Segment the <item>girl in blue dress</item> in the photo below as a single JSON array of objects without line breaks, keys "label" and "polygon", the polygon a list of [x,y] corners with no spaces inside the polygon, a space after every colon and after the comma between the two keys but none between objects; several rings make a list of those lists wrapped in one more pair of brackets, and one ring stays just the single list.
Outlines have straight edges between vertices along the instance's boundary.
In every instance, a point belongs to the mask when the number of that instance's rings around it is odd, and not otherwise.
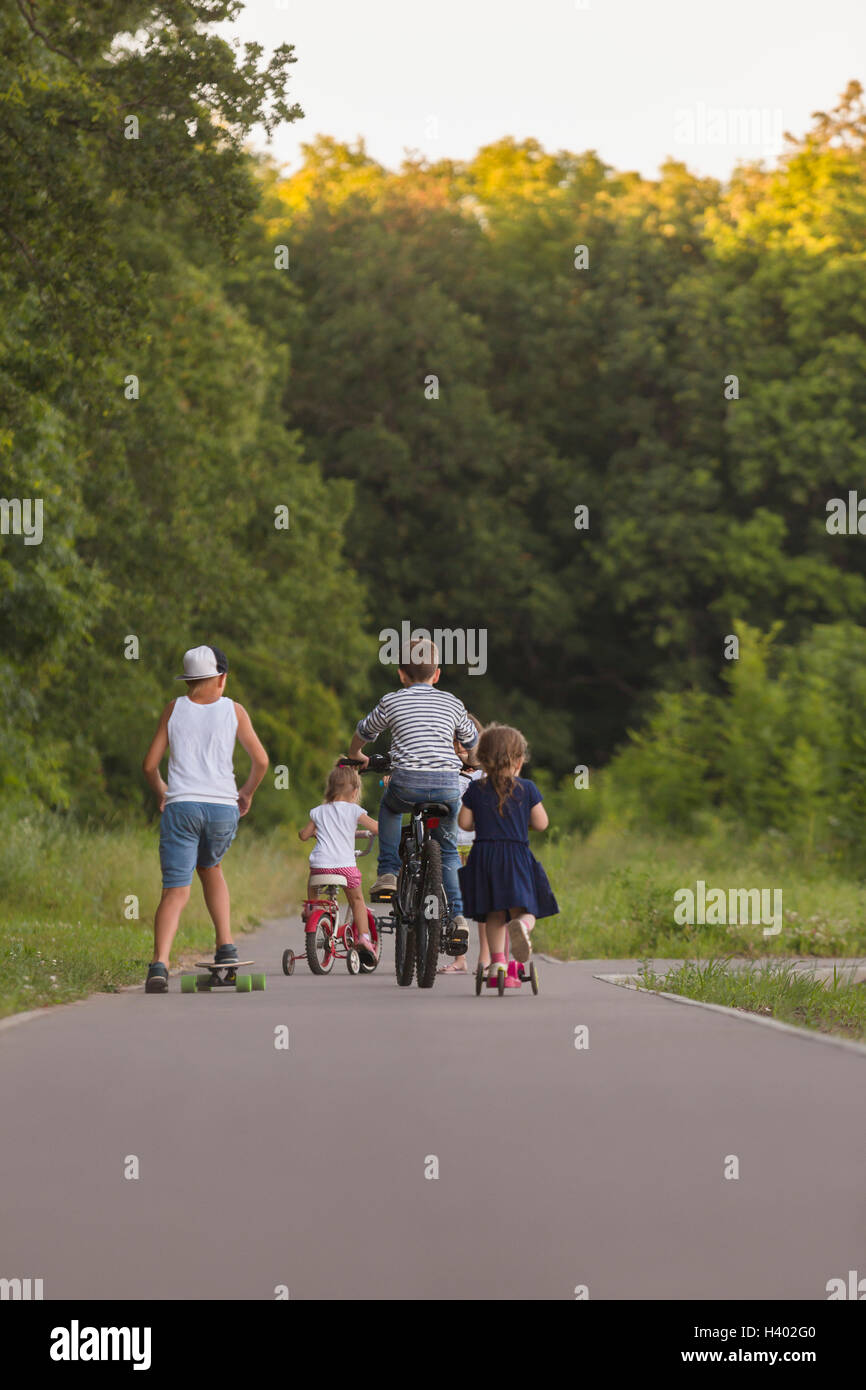
[{"label": "girl in blue dress", "polygon": [[[555,915],[560,911],[544,869],[530,852],[528,830],[545,830],[549,823],[539,790],[533,782],[519,776],[529,750],[524,736],[514,728],[493,724],[485,729],[478,742],[476,755],[485,777],[471,783],[464,795],[457,823],[462,830],[475,830],[475,840],[465,865],[459,870],[465,915],[485,924],[490,953],[487,987],[497,987],[499,971],[507,973],[506,988],[520,988],[516,964],[527,962],[531,954],[530,934],[537,918]],[[506,952],[506,926],[514,960],[509,968]]]}]

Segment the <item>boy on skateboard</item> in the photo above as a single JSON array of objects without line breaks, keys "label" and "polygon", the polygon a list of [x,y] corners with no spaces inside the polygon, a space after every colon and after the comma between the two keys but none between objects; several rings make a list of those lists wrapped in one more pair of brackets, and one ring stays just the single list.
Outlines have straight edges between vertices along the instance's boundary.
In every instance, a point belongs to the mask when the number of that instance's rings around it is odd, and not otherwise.
[{"label": "boy on skateboard", "polygon": [[[154,926],[154,955],[145,984],[146,992],[166,992],[170,952],[182,911],[188,900],[194,872],[198,873],[216,936],[215,963],[230,965],[239,958],[231,937],[229,892],[220,863],[235,836],[240,816],[247,814],[255,791],[268,769],[268,758],[244,708],[224,695],[229,663],[221,649],[204,645],[186,651],[183,662],[187,694],[172,701],[165,707],[143,765],[145,777],[160,801],[160,858],[163,888]],[[233,769],[233,752],[237,739],[251,758],[251,773],[238,792]],[[162,779],[159,767],[168,748],[168,783]]]}]

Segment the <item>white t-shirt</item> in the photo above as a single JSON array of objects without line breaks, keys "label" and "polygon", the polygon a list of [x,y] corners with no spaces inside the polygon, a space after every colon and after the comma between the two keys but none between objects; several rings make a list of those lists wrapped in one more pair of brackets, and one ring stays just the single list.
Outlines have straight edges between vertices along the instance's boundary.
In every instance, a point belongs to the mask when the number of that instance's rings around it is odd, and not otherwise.
[{"label": "white t-shirt", "polygon": [[237,806],[237,789],[233,767],[233,755],[238,727],[235,703],[225,696],[208,703],[193,702],[187,695],[176,698],[167,726],[169,749],[166,804],[181,801]]},{"label": "white t-shirt", "polygon": [[[464,767],[459,774],[461,800],[472,781],[476,780],[483,775],[483,770],[479,768],[470,771]],[[475,831],[465,831],[458,826],[457,841],[458,846],[472,845],[475,839]]]},{"label": "white t-shirt", "polygon": [[310,811],[310,817],[316,829],[316,843],[310,855],[310,866],[334,869],[352,867],[355,863],[355,836],[359,818],[367,812],[355,802],[335,801],[317,806]]}]

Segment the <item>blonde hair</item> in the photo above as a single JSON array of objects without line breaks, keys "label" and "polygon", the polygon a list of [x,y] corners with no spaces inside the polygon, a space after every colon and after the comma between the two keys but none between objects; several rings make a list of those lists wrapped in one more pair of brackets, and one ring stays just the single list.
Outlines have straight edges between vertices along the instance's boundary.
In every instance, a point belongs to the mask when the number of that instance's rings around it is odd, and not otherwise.
[{"label": "blonde hair", "polygon": [[515,764],[522,763],[527,759],[529,751],[527,741],[518,729],[494,723],[485,728],[480,737],[477,748],[478,760],[498,799],[498,811],[501,816],[506,800],[513,794],[515,787],[515,777],[512,770]]},{"label": "blonde hair", "polygon": [[324,802],[329,803],[352,795],[360,790],[362,784],[359,773],[355,768],[348,766],[337,766],[330,770],[324,794]]}]

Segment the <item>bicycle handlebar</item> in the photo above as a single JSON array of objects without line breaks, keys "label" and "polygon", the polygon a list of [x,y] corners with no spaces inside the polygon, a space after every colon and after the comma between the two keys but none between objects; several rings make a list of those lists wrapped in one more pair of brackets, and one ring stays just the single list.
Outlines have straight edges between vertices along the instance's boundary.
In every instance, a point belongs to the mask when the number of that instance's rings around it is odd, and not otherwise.
[{"label": "bicycle handlebar", "polygon": [[367,765],[362,764],[360,760],[343,757],[338,759],[337,766],[348,766],[357,768],[362,776],[366,773],[389,773],[391,769],[390,753],[375,753],[370,755]]}]

